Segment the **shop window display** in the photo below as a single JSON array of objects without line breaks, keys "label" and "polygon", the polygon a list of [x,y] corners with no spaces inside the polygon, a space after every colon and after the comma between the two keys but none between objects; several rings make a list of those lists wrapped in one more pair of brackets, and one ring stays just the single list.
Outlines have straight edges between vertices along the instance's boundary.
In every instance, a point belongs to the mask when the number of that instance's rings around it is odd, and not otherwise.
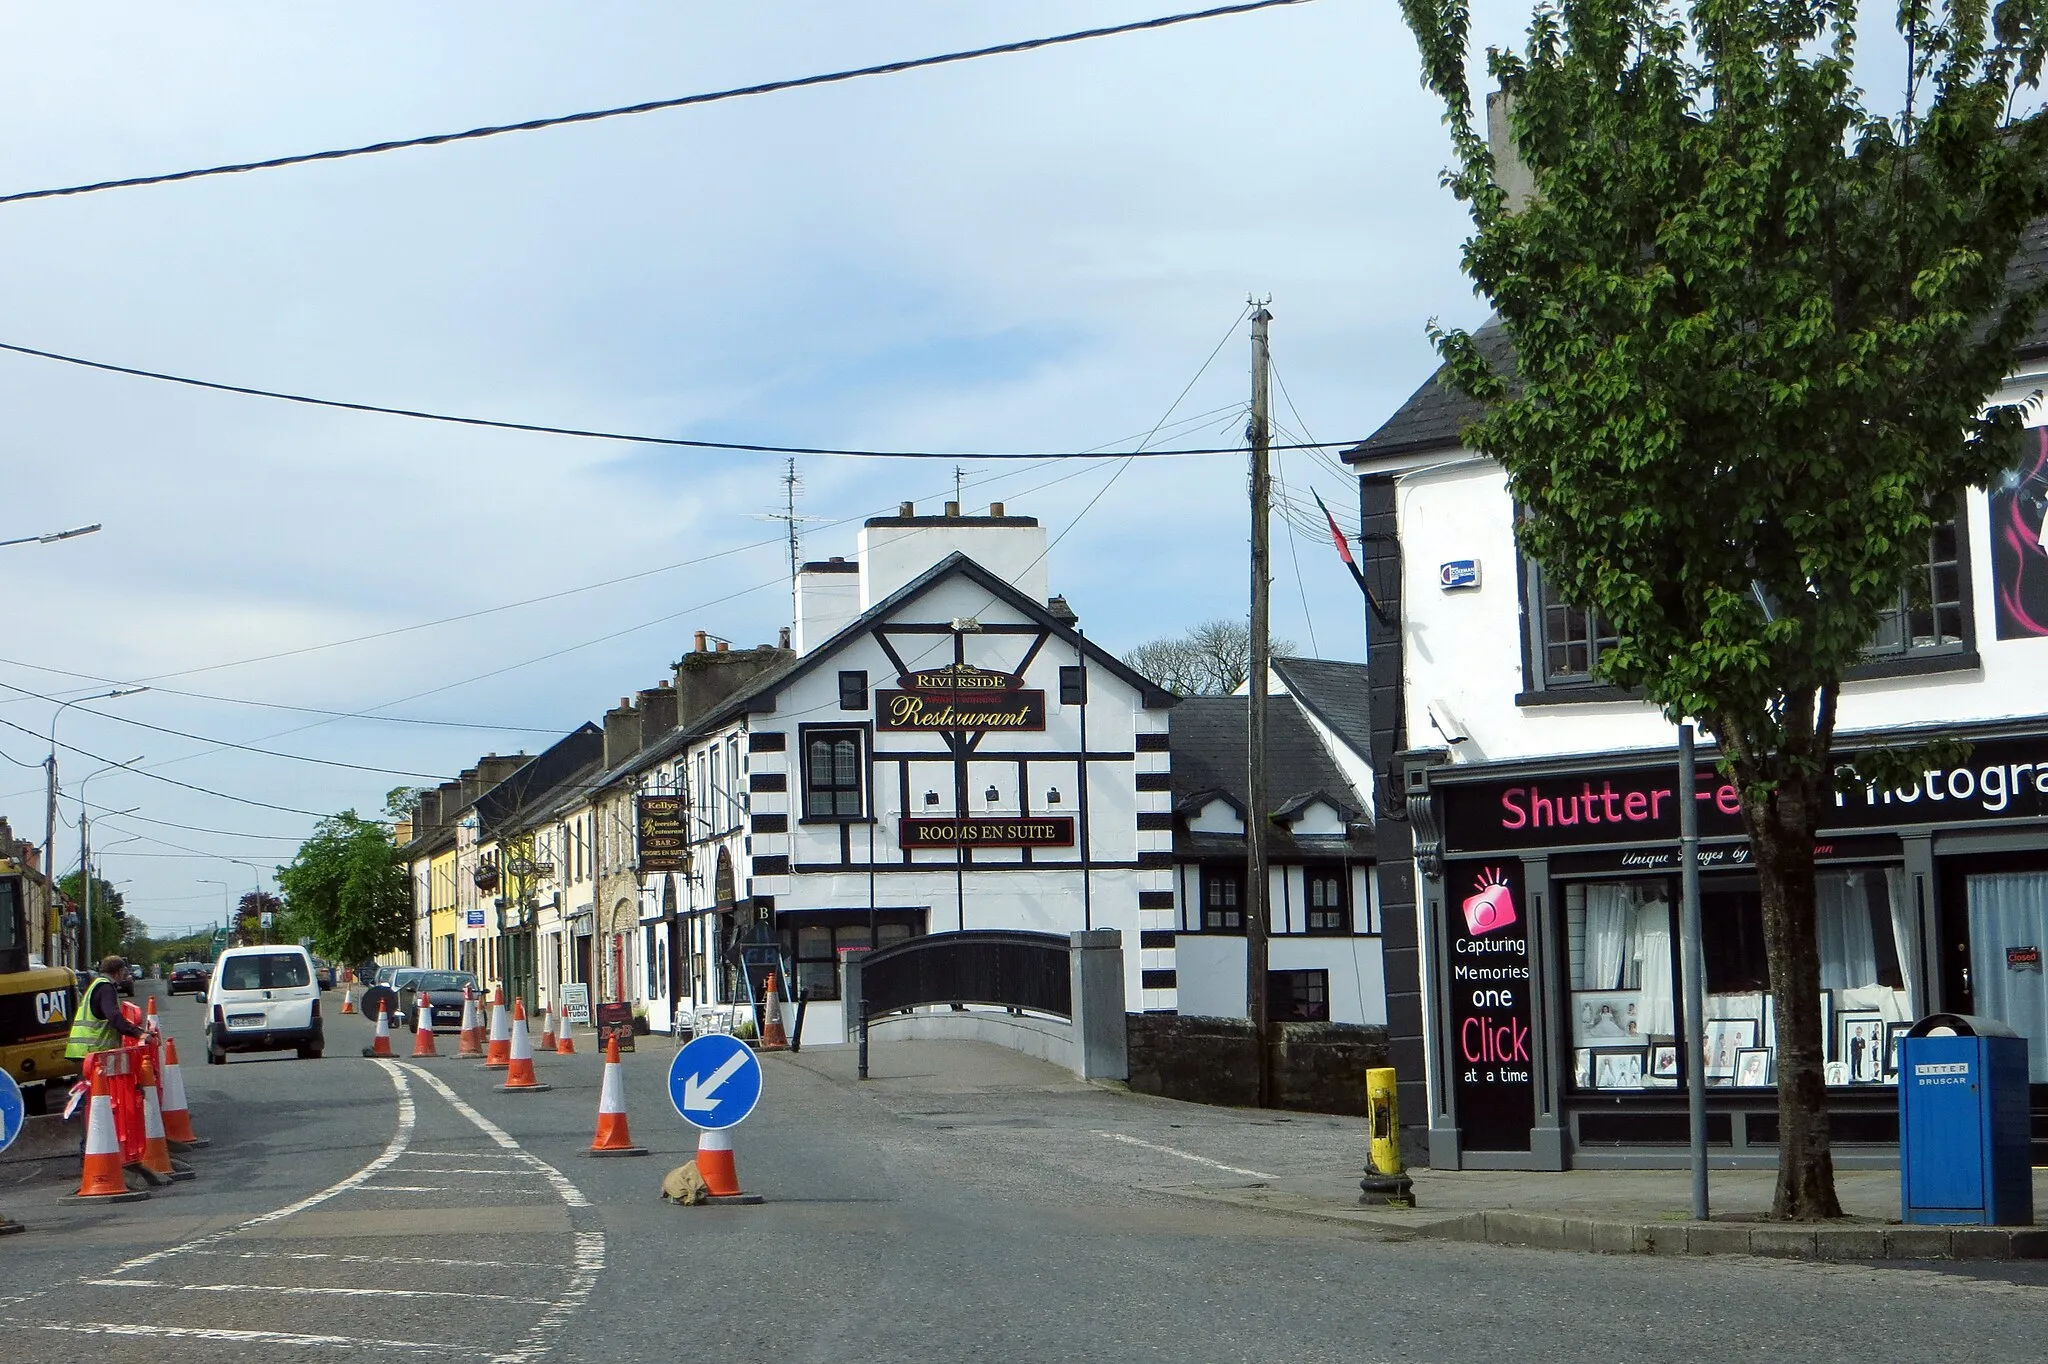
[{"label": "shop window display", "polygon": [[[1683,1082],[1677,1026],[1676,881],[1658,880],[1568,884],[1564,889],[1570,962],[1575,1085],[1590,1090],[1674,1088]],[[1824,869],[1817,877],[1816,903],[1821,969],[1825,1080],[1831,1086],[1889,1084],[1896,1080],[1895,1034],[1910,1018],[1918,991],[1909,956],[1897,947],[1913,940],[1903,875],[1897,868]],[[1716,877],[1702,888],[1703,945],[1708,985],[1703,1022],[1707,1086],[1755,1089],[1775,1084],[1777,1037],[1763,946],[1761,899],[1752,878]]]}]

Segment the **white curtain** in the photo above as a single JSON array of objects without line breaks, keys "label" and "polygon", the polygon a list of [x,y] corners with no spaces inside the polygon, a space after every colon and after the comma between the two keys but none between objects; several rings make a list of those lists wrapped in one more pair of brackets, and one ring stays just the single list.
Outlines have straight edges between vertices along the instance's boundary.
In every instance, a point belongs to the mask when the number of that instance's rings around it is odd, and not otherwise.
[{"label": "white curtain", "polygon": [[1902,868],[1886,869],[1887,894],[1896,955],[1904,988],[1904,1018],[1912,1018],[1914,1010],[1927,1011],[1918,976],[1918,959],[1921,942],[1916,913],[1911,899],[1909,882]]},{"label": "white curtain", "polygon": [[1828,989],[1862,988],[1878,984],[1876,949],[1864,877],[1875,873],[1854,871],[1822,874],[1816,880],[1816,900],[1822,987]]},{"label": "white curtain", "polygon": [[1624,969],[1633,956],[1630,931],[1635,921],[1634,898],[1627,885],[1618,883],[1597,883],[1586,886],[1586,920],[1584,962],[1584,989],[1610,990],[1622,987]]},{"label": "white curtain", "polygon": [[2008,964],[2006,950],[2011,947],[2048,947],[2048,871],[1973,875],[1965,878],[1971,939],[1971,975],[1976,1013],[2002,1020],[2028,1039],[2032,1083],[2048,1083],[2048,979],[2039,965],[2015,966]]},{"label": "white curtain", "polygon": [[1643,900],[1637,914],[1641,992],[1641,1029],[1648,1034],[1671,1035],[1676,1033],[1670,905],[1662,895]]}]

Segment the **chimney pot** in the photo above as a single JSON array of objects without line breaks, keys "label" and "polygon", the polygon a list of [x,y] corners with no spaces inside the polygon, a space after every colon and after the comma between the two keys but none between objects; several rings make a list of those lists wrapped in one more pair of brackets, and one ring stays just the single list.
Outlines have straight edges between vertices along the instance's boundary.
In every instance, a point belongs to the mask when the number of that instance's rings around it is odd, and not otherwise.
[{"label": "chimney pot", "polygon": [[913,517],[915,513],[914,503],[906,501],[899,504],[899,515],[905,518]]},{"label": "chimney pot", "polygon": [[992,502],[989,511],[989,515],[993,518],[1002,518],[1005,514],[1004,503],[1000,502]]},{"label": "chimney pot", "polygon": [[721,654],[729,652],[729,642],[721,639],[717,642],[716,651]]},{"label": "chimney pot", "polygon": [[791,629],[787,626],[780,628],[777,647],[785,650],[791,648]]},{"label": "chimney pot", "polygon": [[707,646],[706,632],[699,630],[694,633],[694,651],[700,653],[706,652]]},{"label": "chimney pot", "polygon": [[949,501],[945,503],[945,515],[950,518],[957,518],[960,514],[960,503],[956,501]]}]

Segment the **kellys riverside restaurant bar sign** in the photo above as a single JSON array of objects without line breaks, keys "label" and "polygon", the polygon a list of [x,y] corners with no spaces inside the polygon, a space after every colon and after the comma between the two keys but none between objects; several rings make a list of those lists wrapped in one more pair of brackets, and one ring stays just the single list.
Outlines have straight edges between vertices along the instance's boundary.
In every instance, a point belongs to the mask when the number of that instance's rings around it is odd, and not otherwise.
[{"label": "kellys riverside restaurant bar sign", "polygon": [[687,834],[685,825],[684,798],[678,795],[639,795],[636,801],[636,815],[638,842],[638,869],[641,874],[661,873],[687,870]]},{"label": "kellys riverside restaurant bar sign", "polygon": [[962,663],[935,670],[917,672],[900,677],[901,690],[877,690],[877,728],[888,731],[969,731],[1034,732],[1046,729],[1046,704],[1044,691],[1023,688],[1019,677]]}]

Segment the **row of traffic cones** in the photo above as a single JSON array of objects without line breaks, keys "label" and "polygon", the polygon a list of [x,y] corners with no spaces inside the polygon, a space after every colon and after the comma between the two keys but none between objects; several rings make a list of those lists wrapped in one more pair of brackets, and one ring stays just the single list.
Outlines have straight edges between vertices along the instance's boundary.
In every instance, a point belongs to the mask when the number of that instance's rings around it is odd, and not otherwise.
[{"label": "row of traffic cones", "polygon": [[[172,1158],[171,1149],[189,1150],[208,1144],[193,1129],[174,1038],[163,1037],[163,1072],[159,1076],[147,1050],[140,1052],[138,1081],[143,1101],[143,1152],[135,1167],[145,1183],[161,1184],[191,1180],[196,1172]],[[116,1133],[109,1077],[114,1063],[105,1061],[95,1066],[88,1105],[80,1185],[73,1198],[108,1202],[131,1201],[148,1198],[148,1191],[129,1189],[121,1146]],[[155,999],[149,999],[145,1017],[155,1017]]]}]

